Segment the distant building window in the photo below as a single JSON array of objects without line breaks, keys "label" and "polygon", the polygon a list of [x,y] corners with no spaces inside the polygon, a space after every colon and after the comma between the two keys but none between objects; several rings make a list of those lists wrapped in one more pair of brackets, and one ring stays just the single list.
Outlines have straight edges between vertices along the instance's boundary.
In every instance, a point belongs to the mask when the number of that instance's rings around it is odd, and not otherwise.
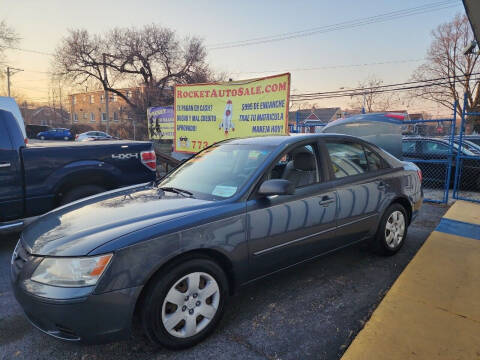
[{"label": "distant building window", "polygon": [[132,96],[132,92],[129,90],[127,90],[126,94],[127,98],[131,98]]},{"label": "distant building window", "polygon": [[90,104],[93,104],[95,102],[95,98],[94,95],[90,95]]},{"label": "distant building window", "polygon": [[117,102],[117,98],[118,98],[117,94],[113,94],[113,98],[112,96],[113,102]]},{"label": "distant building window", "polygon": [[119,121],[118,112],[114,112],[113,115],[113,119],[116,123],[117,122]]},{"label": "distant building window", "polygon": [[105,96],[102,94],[100,98],[102,104],[103,103],[105,102]]},{"label": "distant building window", "polygon": [[72,96],[72,100],[73,104],[76,104],[76,96]]},{"label": "distant building window", "polygon": [[95,115],[92,111],[90,114],[90,122],[95,122]]},{"label": "distant building window", "polygon": [[104,111],[101,115],[101,120],[102,122],[106,122],[107,121],[107,117],[105,112]]},{"label": "distant building window", "polygon": [[73,122],[78,122],[78,114],[76,113],[74,113],[73,118]]}]

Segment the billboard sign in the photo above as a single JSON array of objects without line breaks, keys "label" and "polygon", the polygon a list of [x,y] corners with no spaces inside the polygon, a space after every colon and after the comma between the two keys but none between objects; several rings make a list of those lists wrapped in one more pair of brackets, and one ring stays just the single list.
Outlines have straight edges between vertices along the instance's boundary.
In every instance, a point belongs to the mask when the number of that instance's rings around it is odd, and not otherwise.
[{"label": "billboard sign", "polygon": [[284,135],[288,133],[288,109],[290,85],[290,73],[247,80],[199,84],[177,85],[175,89],[175,127],[175,152],[195,153],[216,142],[230,138],[277,135]]},{"label": "billboard sign", "polygon": [[150,140],[172,140],[174,137],[174,112],[172,106],[168,107],[151,107],[147,109],[148,134]]}]

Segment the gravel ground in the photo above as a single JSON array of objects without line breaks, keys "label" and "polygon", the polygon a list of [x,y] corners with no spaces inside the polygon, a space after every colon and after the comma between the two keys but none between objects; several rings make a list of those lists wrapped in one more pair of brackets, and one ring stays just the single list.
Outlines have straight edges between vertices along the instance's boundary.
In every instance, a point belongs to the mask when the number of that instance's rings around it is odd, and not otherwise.
[{"label": "gravel ground", "polygon": [[352,340],[365,323],[384,295],[421,246],[436,225],[447,208],[443,206],[424,204],[418,219],[411,225],[405,245],[397,255],[388,258],[373,255],[365,245],[357,245],[278,274],[250,285],[239,294],[231,298],[225,316],[216,332],[204,342],[191,349],[175,352],[153,347],[138,332],[130,340],[103,345],[88,346],[56,340],[33,328],[25,318],[11,291],[9,276],[9,260],[18,236],[0,236],[0,359],[78,359],[82,360],[107,359],[198,359],[202,358],[231,359],[339,359]]}]

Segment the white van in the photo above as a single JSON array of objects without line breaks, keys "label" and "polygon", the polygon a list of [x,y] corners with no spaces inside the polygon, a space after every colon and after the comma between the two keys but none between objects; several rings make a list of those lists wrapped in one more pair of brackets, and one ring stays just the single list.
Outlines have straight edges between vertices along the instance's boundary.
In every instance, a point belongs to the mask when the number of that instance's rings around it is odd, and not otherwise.
[{"label": "white van", "polygon": [[23,134],[26,143],[28,141],[27,139],[24,121],[19,108],[14,98],[10,97],[6,97],[0,96],[0,110],[3,110],[8,111],[12,113],[16,119]]}]

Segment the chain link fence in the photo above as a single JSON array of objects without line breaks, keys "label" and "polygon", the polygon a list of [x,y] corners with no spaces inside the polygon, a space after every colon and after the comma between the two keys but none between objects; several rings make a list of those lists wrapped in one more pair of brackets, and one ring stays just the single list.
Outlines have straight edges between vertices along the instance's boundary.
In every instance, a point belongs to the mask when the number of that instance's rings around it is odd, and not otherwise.
[{"label": "chain link fence", "polygon": [[459,145],[457,151],[458,155],[456,156],[455,163],[454,191],[453,196],[456,199],[480,202],[480,116],[480,112],[475,112],[467,111],[468,105],[467,98],[467,94],[465,94],[459,134],[455,139]]},{"label": "chain link fence", "polygon": [[422,183],[424,191],[424,197],[425,201],[441,203],[447,203],[450,195],[451,182],[455,152],[454,133],[455,135],[455,122],[453,118],[432,119],[424,120],[424,119],[405,121],[402,130],[403,134],[402,151],[404,160],[413,162],[421,169],[423,177]]}]

